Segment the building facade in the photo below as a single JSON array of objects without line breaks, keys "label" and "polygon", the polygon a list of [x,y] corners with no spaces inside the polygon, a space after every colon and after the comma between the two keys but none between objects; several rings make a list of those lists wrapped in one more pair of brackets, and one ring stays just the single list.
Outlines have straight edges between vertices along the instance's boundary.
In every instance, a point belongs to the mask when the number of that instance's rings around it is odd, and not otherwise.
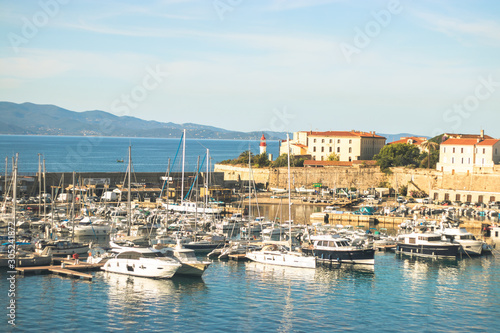
[{"label": "building facade", "polygon": [[[375,132],[364,132],[351,130],[353,131],[328,131],[324,132],[310,131],[302,131],[293,133],[293,140],[290,140],[290,150],[292,155],[310,155],[312,160],[319,161],[326,161],[333,153],[341,161],[370,160],[380,151],[385,144],[386,138],[375,134]],[[280,147],[280,154],[288,154],[288,145],[285,140]]]},{"label": "building facade", "polygon": [[447,173],[464,173],[483,172],[489,170],[494,170],[496,165],[500,164],[500,140],[494,139],[490,137],[486,138],[481,130],[481,135],[474,137],[469,136],[467,137],[449,138],[442,142],[440,148],[440,158],[435,169]]}]

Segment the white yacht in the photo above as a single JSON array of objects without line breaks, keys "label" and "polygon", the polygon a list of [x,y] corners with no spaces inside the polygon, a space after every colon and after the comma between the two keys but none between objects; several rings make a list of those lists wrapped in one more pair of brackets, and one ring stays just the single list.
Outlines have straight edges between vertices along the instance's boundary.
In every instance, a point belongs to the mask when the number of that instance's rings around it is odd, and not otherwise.
[{"label": "white yacht", "polygon": [[[85,218],[80,221],[73,227],[74,231],[74,235],[79,237],[82,236],[105,236],[110,234],[116,231],[111,225],[103,224],[104,220],[99,220],[93,221],[89,218]],[[71,226],[70,228],[69,228],[71,233]]]},{"label": "white yacht", "polygon": [[282,266],[287,266],[305,268],[316,268],[316,258],[313,256],[308,256],[300,252],[291,251],[286,247],[282,245],[273,244],[269,244],[264,246],[261,250],[249,252],[246,255],[247,258],[253,261],[261,263]]},{"label": "white yacht", "polygon": [[184,201],[180,204],[176,204],[164,203],[161,205],[166,209],[170,211],[185,213],[211,214],[219,214],[222,212],[222,208],[214,206],[207,206],[206,207],[204,203]]},{"label": "white yacht", "polygon": [[458,228],[452,227],[450,228],[445,228],[441,229],[440,233],[447,239],[452,242],[460,245],[460,251],[471,256],[480,256],[484,250],[487,250],[488,245],[484,241],[476,239],[474,235],[466,230],[465,228]]},{"label": "white yacht", "polygon": [[198,259],[195,254],[195,250],[183,248],[179,242],[175,247],[165,247],[158,249],[166,256],[177,260],[183,265],[176,272],[177,275],[202,276],[205,271],[211,263],[211,261],[203,261]]},{"label": "white yacht", "polygon": [[105,271],[136,276],[156,278],[171,278],[182,265],[175,259],[167,257],[159,251],[151,248],[124,248],[120,250],[118,249],[113,250],[119,253],[113,258],[107,260],[101,269]]},{"label": "white yacht", "polygon": [[409,255],[412,256],[417,256],[437,258],[450,258],[455,259],[458,257],[460,245],[456,243],[452,243],[449,241],[442,241],[441,234],[435,233],[423,233],[411,232],[413,233],[399,235],[396,248],[396,253]]}]

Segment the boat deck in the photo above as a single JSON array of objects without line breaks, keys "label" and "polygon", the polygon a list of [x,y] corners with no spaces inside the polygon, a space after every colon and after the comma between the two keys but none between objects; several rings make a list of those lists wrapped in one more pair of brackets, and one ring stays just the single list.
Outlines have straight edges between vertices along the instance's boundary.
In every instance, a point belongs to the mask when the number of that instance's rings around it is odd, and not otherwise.
[{"label": "boat deck", "polygon": [[27,273],[41,274],[42,273],[53,273],[78,278],[83,278],[88,280],[92,280],[93,275],[79,271],[86,271],[99,270],[104,264],[91,264],[83,262],[78,262],[73,259],[61,259],[53,261],[56,262],[60,261],[61,265],[40,266],[24,267],[16,267],[16,271],[23,275]]}]

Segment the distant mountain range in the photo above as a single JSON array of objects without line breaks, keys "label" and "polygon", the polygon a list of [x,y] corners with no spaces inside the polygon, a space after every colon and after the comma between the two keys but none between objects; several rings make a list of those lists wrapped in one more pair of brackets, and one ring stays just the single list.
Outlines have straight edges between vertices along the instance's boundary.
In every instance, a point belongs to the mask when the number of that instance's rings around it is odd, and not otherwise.
[{"label": "distant mountain range", "polygon": [[[183,129],[186,129],[186,134],[188,138],[209,139],[229,139],[258,140],[264,134],[268,140],[286,140],[286,132],[264,132],[260,131],[246,132],[232,131],[220,128],[190,123],[180,124],[144,120],[128,116],[117,116],[107,112],[95,110],[96,111],[75,112],[52,105],[42,105],[30,103],[19,104],[8,102],[0,102],[0,134],[35,135],[109,136],[120,137],[155,137],[159,138],[180,137]],[[376,133],[387,138],[387,142],[397,141],[404,136],[418,136],[406,133],[394,134],[386,134]]]}]

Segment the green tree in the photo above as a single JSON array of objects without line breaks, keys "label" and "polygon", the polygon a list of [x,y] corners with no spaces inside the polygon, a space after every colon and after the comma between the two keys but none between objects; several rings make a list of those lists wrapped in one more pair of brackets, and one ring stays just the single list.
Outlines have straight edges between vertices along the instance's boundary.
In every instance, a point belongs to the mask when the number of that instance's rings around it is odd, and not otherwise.
[{"label": "green tree", "polygon": [[[283,154],[276,158],[276,159],[272,164],[273,167],[286,167],[288,164],[288,154]],[[290,165],[293,167],[303,167],[305,159],[306,158],[299,158],[292,155],[290,159]]]},{"label": "green tree", "polygon": [[252,165],[254,165],[259,168],[260,167],[268,167],[271,163],[269,160],[268,156],[266,153],[262,153],[262,154],[257,155],[252,158]]},{"label": "green tree", "polygon": [[330,154],[327,158],[328,161],[338,161],[340,160],[340,156],[334,153]]},{"label": "green tree", "polygon": [[435,142],[430,140],[426,141],[422,143],[422,147],[424,150],[421,155],[420,158],[420,168],[435,168],[436,165],[439,160],[439,147],[440,147],[439,143]]},{"label": "green tree", "polygon": [[420,163],[419,157],[420,153],[419,149],[415,146],[411,144],[401,143],[397,144],[386,145],[382,148],[379,153],[374,156],[374,158],[383,171],[387,171],[391,167],[405,166],[410,167],[417,167]]}]

